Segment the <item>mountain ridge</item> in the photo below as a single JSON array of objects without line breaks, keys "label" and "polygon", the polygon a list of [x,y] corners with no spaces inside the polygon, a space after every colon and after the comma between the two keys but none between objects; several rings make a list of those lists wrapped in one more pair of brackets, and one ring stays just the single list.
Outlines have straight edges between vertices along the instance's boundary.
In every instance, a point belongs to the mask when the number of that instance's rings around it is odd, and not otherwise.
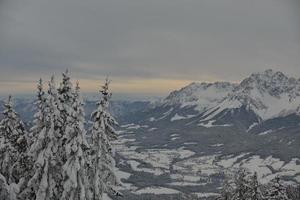
[{"label": "mountain ridge", "polygon": [[300,80],[293,77],[289,77],[279,71],[273,71],[271,68],[261,73],[254,73],[244,79],[238,84],[228,82],[202,83],[198,83],[194,82],[182,88],[182,89],[171,92],[163,101],[164,105],[180,105],[180,107],[195,106],[198,111],[203,112],[207,112],[210,110],[214,110],[214,116],[226,109],[240,108],[240,107],[245,106],[255,112],[260,119],[265,120],[275,117],[287,115],[298,112],[300,103]]}]

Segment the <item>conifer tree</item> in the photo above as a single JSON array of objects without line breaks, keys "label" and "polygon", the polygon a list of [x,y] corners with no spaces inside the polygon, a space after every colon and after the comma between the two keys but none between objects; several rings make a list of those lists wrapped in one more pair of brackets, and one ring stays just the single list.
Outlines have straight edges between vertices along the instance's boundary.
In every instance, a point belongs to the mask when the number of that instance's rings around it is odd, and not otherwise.
[{"label": "conifer tree", "polygon": [[77,82],[73,103],[73,112],[72,116],[67,118],[66,125],[66,137],[67,139],[65,147],[66,154],[67,160],[63,167],[65,179],[64,184],[64,190],[62,196],[62,200],[86,200],[86,185],[87,183],[85,169],[85,160],[87,156],[87,151],[88,145],[85,137],[86,133],[84,125],[85,120],[84,116],[83,103],[80,93],[80,88],[78,82]]},{"label": "conifer tree", "polygon": [[0,176],[0,199],[3,200],[17,200],[17,194],[19,191],[18,185],[14,183],[10,184],[11,185],[7,184],[6,179],[1,173]]},{"label": "conifer tree", "polygon": [[66,121],[68,117],[70,117],[71,116],[73,111],[74,95],[73,85],[72,84],[70,75],[68,70],[67,70],[61,75],[63,76],[62,81],[60,84],[60,86],[58,89],[58,96],[60,103],[59,108],[61,112],[61,116],[64,121]]},{"label": "conifer tree", "polygon": [[4,117],[0,124],[0,166],[1,174],[6,178],[7,184],[18,183],[21,177],[21,174],[26,167],[26,163],[22,163],[22,158],[27,149],[27,141],[25,136],[26,132],[25,127],[23,123],[16,112],[14,111],[11,99],[11,96],[9,96],[8,101],[4,105],[5,110],[3,112]]},{"label": "conifer tree", "polygon": [[245,200],[247,199],[247,195],[249,188],[247,177],[247,175],[246,170],[241,168],[239,170],[235,179],[235,185],[236,187],[235,192],[233,196],[233,200]]},{"label": "conifer tree", "polygon": [[92,137],[92,141],[90,155],[91,159],[90,163],[91,163],[88,176],[89,176],[90,183],[89,187],[90,187],[91,196],[89,198],[93,200],[102,200],[103,193],[107,193],[115,195],[120,195],[115,188],[118,182],[114,170],[115,162],[113,158],[113,151],[111,141],[116,140],[117,138],[116,132],[113,126],[118,124],[108,111],[109,101],[112,95],[109,89],[109,82],[107,78],[105,83],[100,91],[102,95],[101,100],[97,104],[97,108],[91,115],[93,123],[93,126],[91,130]]},{"label": "conifer tree", "polygon": [[[58,108],[60,112],[60,116],[63,122],[72,121],[72,116],[74,111],[73,107],[74,99],[74,92],[73,87],[71,82],[71,78],[68,70],[67,70],[61,75],[63,76],[62,81],[59,88],[57,89],[58,93],[58,98],[59,102],[58,104]],[[68,123],[63,123],[63,124],[60,128],[61,137],[59,139],[59,147],[58,151],[60,155],[60,159],[59,162],[62,166],[66,163],[67,159],[67,154],[65,150],[65,146],[66,142],[68,139],[66,133],[70,130],[66,130],[69,128],[65,125]]]},{"label": "conifer tree", "polygon": [[223,183],[222,190],[221,189],[221,194],[220,198],[217,199],[219,200],[231,200],[234,190],[233,186],[231,185],[233,184],[231,180],[228,178],[226,178]]},{"label": "conifer tree", "polygon": [[46,120],[45,122],[46,115],[45,110],[46,112],[46,98],[45,93],[43,89],[43,83],[42,79],[40,79],[37,85],[37,98],[35,102],[34,102],[36,109],[36,113],[34,114],[33,125],[31,129],[30,130],[30,143],[32,144],[37,137],[37,136],[42,130],[45,126]]},{"label": "conifer tree", "polygon": [[287,187],[287,196],[292,200],[299,200],[300,198],[300,185],[291,185]]},{"label": "conifer tree", "polygon": [[62,120],[60,116],[60,112],[58,108],[58,96],[57,91],[55,87],[54,77],[53,75],[49,84],[48,95],[46,99],[46,106],[44,114],[45,121],[39,132],[36,136],[34,142],[31,147],[30,152],[34,160],[34,174],[28,183],[28,188],[32,188],[34,196],[27,197],[27,199],[44,200],[57,200],[61,198],[62,188],[60,184],[62,180],[62,171],[61,166],[59,162],[59,155],[58,153],[59,145],[58,141],[61,136],[60,132],[62,124]]},{"label": "conifer tree", "polygon": [[257,176],[257,172],[255,172],[250,178],[249,184],[248,199],[251,200],[262,200],[263,198],[262,191],[261,193],[260,187]]},{"label": "conifer tree", "polygon": [[266,199],[271,200],[290,200],[290,199],[287,195],[287,188],[283,185],[282,185],[279,177],[277,177],[271,182],[270,186],[267,191],[266,198]]},{"label": "conifer tree", "polygon": [[29,169],[27,171],[23,176],[25,180],[20,190],[19,199],[33,199],[35,195],[32,187],[27,185],[30,179],[31,179],[34,174],[34,171],[32,170],[34,163],[37,158],[37,154],[34,154],[37,152],[32,152],[31,153],[32,149],[37,149],[41,147],[34,146],[40,144],[35,142],[38,139],[39,135],[43,130],[46,126],[46,109],[47,107],[46,102],[46,98],[45,93],[43,89],[43,83],[42,79],[39,79],[37,86],[37,98],[34,103],[36,107],[36,113],[34,114],[33,125],[29,133],[29,148],[27,153],[25,157],[27,158],[27,164],[29,165]]},{"label": "conifer tree", "polygon": [[15,200],[20,190],[20,186],[23,184],[22,177],[23,173],[28,170],[27,160],[24,154],[27,149],[26,131],[23,123],[16,112],[14,111],[11,99],[11,96],[9,96],[7,103],[4,104],[4,109],[3,113],[4,117],[0,124],[0,185],[1,189],[0,190],[1,196],[5,196],[5,200]]}]

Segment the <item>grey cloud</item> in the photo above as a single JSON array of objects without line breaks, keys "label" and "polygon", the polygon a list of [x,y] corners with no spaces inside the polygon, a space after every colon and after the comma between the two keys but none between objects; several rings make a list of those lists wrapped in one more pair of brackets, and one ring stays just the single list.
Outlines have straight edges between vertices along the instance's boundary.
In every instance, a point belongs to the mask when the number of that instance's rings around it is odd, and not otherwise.
[{"label": "grey cloud", "polygon": [[79,0],[17,0],[13,1],[1,0],[0,8],[0,80],[6,80],[9,76],[17,80],[26,80],[59,72],[68,67],[79,76],[86,78],[95,78],[104,74],[117,78],[169,78],[198,80],[207,77],[215,77],[216,79],[236,81],[254,71],[260,71],[266,68],[272,68],[284,71],[295,76],[300,76],[300,26],[299,1],[295,0],[278,1],[270,0],[205,0],[201,1],[195,0],[90,0],[83,1]]}]

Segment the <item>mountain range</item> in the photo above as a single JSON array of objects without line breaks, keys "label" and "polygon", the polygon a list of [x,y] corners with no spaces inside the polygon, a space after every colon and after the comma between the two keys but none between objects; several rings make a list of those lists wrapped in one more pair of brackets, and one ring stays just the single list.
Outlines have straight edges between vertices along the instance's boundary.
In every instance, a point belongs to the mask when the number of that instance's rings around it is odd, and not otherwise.
[{"label": "mountain range", "polygon": [[[260,73],[253,73],[239,83],[220,82],[210,83],[192,83],[181,89],[170,93],[164,100],[152,107],[147,107],[129,115],[124,115],[120,120],[124,125],[120,137],[124,141],[123,148],[119,149],[120,158],[123,164],[119,167],[131,175],[124,181],[133,184],[136,188],[130,190],[140,191],[154,186],[197,194],[201,196],[213,196],[226,174],[241,167],[253,172],[257,170],[260,182],[265,183],[279,175],[287,182],[300,183],[300,116],[299,112],[300,100],[300,79],[287,76],[281,72],[267,70]],[[147,177],[145,182],[138,183],[132,180],[140,178],[141,174]]]}]

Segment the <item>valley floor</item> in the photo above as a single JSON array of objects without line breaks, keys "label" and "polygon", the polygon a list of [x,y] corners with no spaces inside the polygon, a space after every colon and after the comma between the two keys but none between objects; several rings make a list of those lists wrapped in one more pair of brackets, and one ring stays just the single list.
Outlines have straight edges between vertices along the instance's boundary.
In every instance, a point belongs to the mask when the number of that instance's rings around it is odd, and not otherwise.
[{"label": "valley floor", "polygon": [[[181,193],[192,194],[200,198],[212,198],[218,195],[222,180],[228,174],[235,172],[241,167],[246,169],[252,172],[257,171],[260,183],[266,183],[278,176],[285,177],[285,181],[289,183],[300,183],[300,158],[294,158],[287,162],[273,156],[263,157],[256,155],[251,152],[246,152],[238,154],[224,155],[222,151],[223,144],[219,143],[209,145],[216,150],[211,155],[204,152],[194,152],[191,147],[199,144],[196,142],[186,142],[176,148],[171,148],[167,145],[164,147],[154,146],[151,148],[145,148],[136,138],[135,134],[141,134],[146,131],[150,132],[154,129],[149,127],[135,124],[124,125],[119,134],[119,140],[115,144],[117,155],[118,168],[117,173],[122,183],[121,189],[130,196],[149,195],[155,199],[155,196],[163,195],[167,198]],[[170,137],[170,143],[180,139],[180,135],[173,133]]]}]

